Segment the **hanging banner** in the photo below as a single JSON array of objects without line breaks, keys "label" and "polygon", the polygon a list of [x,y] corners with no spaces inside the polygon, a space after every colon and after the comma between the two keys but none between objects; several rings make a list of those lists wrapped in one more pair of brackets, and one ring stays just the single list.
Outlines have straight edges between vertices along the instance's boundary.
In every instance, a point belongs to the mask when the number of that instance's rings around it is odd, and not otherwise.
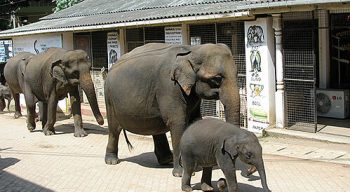
[{"label": "hanging banner", "polygon": [[165,43],[172,44],[177,44],[181,45],[182,43],[182,28],[180,27],[166,27],[164,28],[165,32]]},{"label": "hanging banner", "polygon": [[13,40],[13,45],[14,53],[15,55],[20,52],[30,52],[36,54],[43,52],[49,48],[52,47],[57,47],[62,48],[62,39],[61,34],[45,34],[41,35],[35,35],[18,37],[14,37]]},{"label": "hanging banner", "polygon": [[247,78],[246,76],[248,119],[248,130],[254,132],[261,133],[263,129],[267,128],[274,121],[275,117],[274,109],[275,73],[273,59],[274,55],[274,39],[272,27],[272,22],[271,18],[260,18],[255,21],[245,22],[246,63],[246,70]]},{"label": "hanging banner", "polygon": [[117,62],[117,61],[120,57],[120,49],[119,36],[118,32],[111,32],[107,34],[107,44],[108,62],[108,70],[110,69],[113,64]]},{"label": "hanging banner", "polygon": [[13,56],[12,41],[13,40],[0,40],[0,63],[4,63],[7,62],[8,59]]}]

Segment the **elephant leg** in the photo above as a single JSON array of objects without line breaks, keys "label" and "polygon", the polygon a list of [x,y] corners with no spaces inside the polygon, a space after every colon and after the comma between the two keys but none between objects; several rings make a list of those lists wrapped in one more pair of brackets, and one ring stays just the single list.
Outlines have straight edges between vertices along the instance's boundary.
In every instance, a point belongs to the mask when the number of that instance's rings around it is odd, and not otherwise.
[{"label": "elephant leg", "polygon": [[183,169],[182,184],[182,191],[184,191],[188,192],[192,191],[191,184],[190,186],[191,181],[191,177],[195,170],[195,164],[193,160],[194,159],[189,159],[185,157],[182,157],[182,163]]},{"label": "elephant leg", "polygon": [[0,111],[3,111],[5,109],[6,105],[4,98],[0,98]]},{"label": "elephant leg", "polygon": [[121,128],[118,121],[116,119],[116,115],[114,112],[114,108],[107,100],[106,103],[107,117],[108,123],[109,135],[108,139],[108,143],[106,149],[105,159],[105,163],[110,165],[114,165],[119,163],[118,154],[118,150],[119,136],[122,129]]},{"label": "elephant leg", "polygon": [[8,98],[7,101],[7,110],[10,111],[10,108],[11,98]]},{"label": "elephant leg", "polygon": [[19,93],[13,93],[12,91],[13,95],[13,96],[15,104],[15,111],[14,118],[16,119],[22,116],[21,111]]},{"label": "elephant leg", "polygon": [[55,134],[54,125],[56,121],[56,116],[57,106],[58,100],[57,102],[56,95],[53,93],[52,92],[47,103],[47,121],[43,129],[44,134],[48,136],[48,135],[52,135]]},{"label": "elephant leg", "polygon": [[182,121],[176,125],[176,124],[170,129],[172,141],[173,153],[173,160],[174,168],[172,172],[173,176],[177,177],[181,177],[183,172],[183,168],[179,165],[180,151],[179,146],[181,137],[184,131],[185,127],[184,122],[186,121]]},{"label": "elephant leg", "polygon": [[48,104],[43,102],[39,102],[39,119],[41,120],[42,124],[42,128],[43,130],[47,122],[48,106]]},{"label": "elephant leg", "polygon": [[204,191],[213,191],[213,187],[211,187],[212,171],[212,167],[203,167],[203,171],[201,181],[201,190]]},{"label": "elephant leg", "polygon": [[[239,192],[238,187],[236,175],[236,171],[234,163],[229,157],[221,157],[223,158],[218,158],[218,164],[224,174],[226,179],[228,192]],[[227,154],[226,156],[228,156]]]},{"label": "elephant leg", "polygon": [[83,137],[87,136],[87,134],[83,128],[81,110],[81,105],[79,92],[78,87],[74,87],[69,93],[70,95],[70,99],[71,103],[72,113],[74,120],[74,125],[75,129],[74,134],[75,137]]},{"label": "elephant leg", "polygon": [[27,127],[29,131],[33,131],[34,130],[36,126],[35,121],[35,117],[36,113],[35,110],[35,105],[36,103],[34,95],[28,91],[26,95],[25,93],[25,99],[27,110]]},{"label": "elephant leg", "polygon": [[171,151],[169,145],[166,135],[167,134],[162,134],[158,135],[153,135],[153,139],[155,148],[154,152],[155,152],[158,162],[161,165],[165,165],[171,163],[173,160],[173,156]]}]

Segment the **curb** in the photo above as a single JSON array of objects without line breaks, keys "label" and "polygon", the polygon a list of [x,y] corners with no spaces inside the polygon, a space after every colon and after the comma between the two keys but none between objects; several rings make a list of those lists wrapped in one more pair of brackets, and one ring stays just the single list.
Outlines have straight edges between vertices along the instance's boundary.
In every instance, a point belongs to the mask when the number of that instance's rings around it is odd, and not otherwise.
[{"label": "curb", "polygon": [[340,144],[350,144],[350,137],[346,136],[336,135],[332,134],[320,133],[319,132],[315,133],[311,133],[293,130],[284,129],[278,128],[270,128],[265,130],[267,136],[280,137],[295,138],[306,139],[324,142],[328,142]]}]

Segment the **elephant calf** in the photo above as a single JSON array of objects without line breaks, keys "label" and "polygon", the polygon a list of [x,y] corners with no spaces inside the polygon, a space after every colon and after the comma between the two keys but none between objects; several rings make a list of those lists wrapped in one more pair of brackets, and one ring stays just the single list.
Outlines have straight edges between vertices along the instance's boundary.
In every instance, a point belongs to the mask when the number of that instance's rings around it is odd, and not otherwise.
[{"label": "elephant calf", "polygon": [[9,87],[2,85],[0,85],[0,97],[1,103],[2,101],[3,103],[5,98],[8,102],[7,105],[7,109],[9,112],[9,109],[10,103],[12,99],[12,95]]},{"label": "elephant calf", "polygon": [[203,167],[203,172],[201,182],[201,187],[203,191],[210,191],[214,189],[211,186],[212,167],[218,165],[225,175],[227,182],[227,188],[229,192],[234,192],[238,191],[235,169],[235,161],[238,156],[245,163],[256,166],[259,173],[264,191],[270,191],[267,185],[265,171],[262,156],[262,148],[256,136],[252,133],[236,126],[216,119],[204,119],[196,122],[187,128],[182,137],[180,143],[180,149],[181,159],[184,171],[182,179],[182,191],[193,191],[190,185],[191,175],[196,169],[197,165]]}]

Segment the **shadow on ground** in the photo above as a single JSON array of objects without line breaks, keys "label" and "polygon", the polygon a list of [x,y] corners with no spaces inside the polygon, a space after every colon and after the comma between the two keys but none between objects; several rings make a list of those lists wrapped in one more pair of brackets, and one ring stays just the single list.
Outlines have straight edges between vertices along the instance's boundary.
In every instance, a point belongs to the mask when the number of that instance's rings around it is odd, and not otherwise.
[{"label": "shadow on ground", "polygon": [[144,167],[153,168],[172,168],[173,166],[172,164],[166,165],[159,165],[156,157],[154,153],[152,152],[147,152],[139,155],[123,159],[121,159],[121,162],[125,161],[134,163]]},{"label": "shadow on ground", "polygon": [[[101,127],[101,126],[89,123],[83,123],[84,130],[89,134],[99,134],[106,135],[108,134],[108,130],[105,128]],[[74,124],[60,124],[55,126],[55,131],[57,135],[62,134],[74,134]]]},{"label": "shadow on ground", "polygon": [[[0,155],[0,183],[1,183],[0,187],[0,191],[41,191],[50,192],[54,190],[51,190],[36,184],[21,178],[14,175],[3,170],[19,162],[21,160],[14,158],[2,158]],[[0,149],[0,151],[5,150],[7,149]]]},{"label": "shadow on ground", "polygon": [[[263,189],[258,187],[252,186],[248,184],[240,183],[238,183],[238,187],[239,191],[248,192],[256,192],[263,191]],[[212,187],[214,188],[214,192],[219,192],[219,190],[217,186],[217,181],[212,181]],[[201,190],[201,185],[200,183],[196,183],[191,187],[195,190]],[[225,192],[227,191],[227,187],[225,191]]]}]

